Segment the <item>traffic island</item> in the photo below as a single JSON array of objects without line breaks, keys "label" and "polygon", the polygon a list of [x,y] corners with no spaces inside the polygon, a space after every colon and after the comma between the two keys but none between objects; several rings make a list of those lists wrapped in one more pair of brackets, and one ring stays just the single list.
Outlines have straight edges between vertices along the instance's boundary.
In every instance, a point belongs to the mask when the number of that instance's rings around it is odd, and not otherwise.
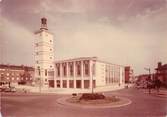
[{"label": "traffic island", "polygon": [[86,108],[113,108],[120,107],[128,105],[132,103],[132,101],[126,98],[114,96],[104,96],[100,94],[82,94],[81,96],[77,96],[67,97],[60,98],[57,100],[57,104],[58,103],[62,105],[77,107]]}]

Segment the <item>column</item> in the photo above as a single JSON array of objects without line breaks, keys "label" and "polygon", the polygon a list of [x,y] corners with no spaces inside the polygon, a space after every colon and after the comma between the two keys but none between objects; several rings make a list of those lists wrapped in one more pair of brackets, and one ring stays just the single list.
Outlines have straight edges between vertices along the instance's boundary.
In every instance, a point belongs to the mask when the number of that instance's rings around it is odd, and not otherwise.
[{"label": "column", "polygon": [[93,61],[90,60],[89,65],[90,63],[89,68],[90,77],[89,80],[89,87],[91,91],[93,86],[92,84],[93,82],[92,83],[93,77]]},{"label": "column", "polygon": [[66,75],[67,83],[67,88],[69,88],[69,72],[68,61],[66,64],[67,69],[66,67],[66,70],[67,74],[66,72],[67,77]]},{"label": "column", "polygon": [[73,77],[74,82],[74,88],[76,88],[76,70],[75,61],[73,62],[74,66],[73,69],[74,73],[74,77],[73,75],[74,78]]},{"label": "column", "polygon": [[84,63],[85,62],[81,61],[81,88],[84,89]]},{"label": "column", "polygon": [[60,88],[63,88],[62,78],[63,78],[62,65],[62,63],[60,63]]}]

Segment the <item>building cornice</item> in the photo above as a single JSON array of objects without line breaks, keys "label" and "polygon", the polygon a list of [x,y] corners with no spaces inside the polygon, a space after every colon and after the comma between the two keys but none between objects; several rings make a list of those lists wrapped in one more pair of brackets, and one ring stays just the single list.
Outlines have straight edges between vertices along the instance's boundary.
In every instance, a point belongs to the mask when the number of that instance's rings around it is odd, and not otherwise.
[{"label": "building cornice", "polygon": [[115,64],[101,60],[98,59],[98,57],[78,57],[80,58],[75,58],[62,60],[57,60],[53,63],[57,63],[70,62],[76,61],[87,60],[91,60],[103,63],[117,66],[125,67],[126,66],[122,65]]}]

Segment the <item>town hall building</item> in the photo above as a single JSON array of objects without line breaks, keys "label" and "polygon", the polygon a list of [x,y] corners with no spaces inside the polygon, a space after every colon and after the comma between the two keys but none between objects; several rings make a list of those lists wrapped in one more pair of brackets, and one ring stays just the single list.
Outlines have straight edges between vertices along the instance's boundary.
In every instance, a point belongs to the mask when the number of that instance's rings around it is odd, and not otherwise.
[{"label": "town hall building", "polygon": [[118,65],[107,62],[100,60],[96,57],[83,57],[64,60],[55,61],[54,58],[54,42],[53,35],[48,31],[47,24],[47,19],[42,17],[41,22],[41,27],[39,31],[35,32],[36,37],[35,44],[35,57],[34,55],[35,61],[35,78],[36,84],[40,86],[42,88],[49,88],[70,89],[74,89],[89,90],[100,88],[104,88],[109,86],[118,87],[124,86],[125,80],[125,67],[121,65]]},{"label": "town hall building", "polygon": [[125,81],[124,74],[125,76],[124,70],[124,66],[112,64],[104,61],[99,60],[97,57],[80,57],[82,58],[77,58],[65,60],[56,61],[54,64],[55,64],[55,73],[54,77],[55,83],[55,88],[65,88],[84,89],[92,89],[92,87],[96,89],[96,88],[100,88],[110,86],[123,86]]}]

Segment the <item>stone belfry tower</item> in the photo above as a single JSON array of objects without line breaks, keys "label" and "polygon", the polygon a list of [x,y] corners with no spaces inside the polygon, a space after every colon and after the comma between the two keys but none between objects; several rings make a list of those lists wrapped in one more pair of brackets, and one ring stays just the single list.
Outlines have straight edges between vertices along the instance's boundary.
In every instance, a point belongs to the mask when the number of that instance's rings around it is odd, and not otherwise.
[{"label": "stone belfry tower", "polygon": [[47,19],[45,18],[41,18],[41,25],[40,30],[36,31],[35,34],[36,37],[34,43],[35,41],[35,48],[34,46],[35,54],[34,52],[35,66],[35,80],[36,84],[38,84],[40,88],[45,88],[49,87],[52,82],[54,82],[52,77],[50,77],[50,71],[54,71],[54,50],[53,35],[50,33],[49,33],[47,25]]}]

